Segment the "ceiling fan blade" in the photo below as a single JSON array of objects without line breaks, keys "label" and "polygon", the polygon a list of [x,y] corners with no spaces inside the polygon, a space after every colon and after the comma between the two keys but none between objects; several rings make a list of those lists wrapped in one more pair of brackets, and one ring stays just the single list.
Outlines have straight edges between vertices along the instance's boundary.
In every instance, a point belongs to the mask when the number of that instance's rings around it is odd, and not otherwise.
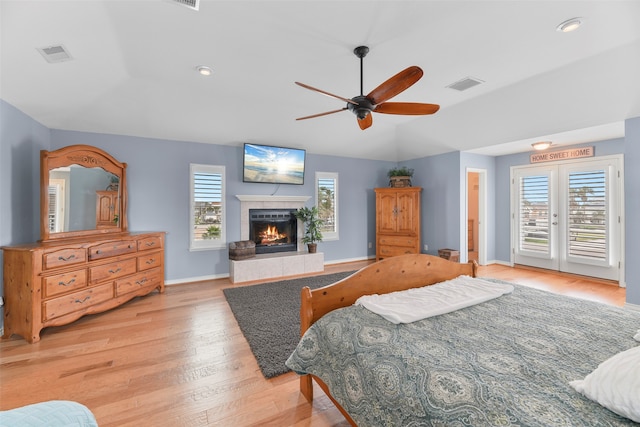
[{"label": "ceiling fan blade", "polygon": [[355,105],[359,105],[358,104],[350,99],[338,96],[339,95],[332,94],[330,93],[299,82],[295,82],[295,84],[307,89],[318,92],[327,96],[332,97]]},{"label": "ceiling fan blade", "polygon": [[411,66],[390,78],[381,84],[368,94],[367,97],[374,105],[380,104],[400,93],[414,84],[422,77],[423,73],[422,69],[416,66]]},{"label": "ceiling fan blade", "polygon": [[347,109],[345,106],[344,108],[316,114],[308,116],[298,118],[295,120],[303,120],[318,117],[335,113],[343,111]]},{"label": "ceiling fan blade", "polygon": [[401,102],[387,102],[377,105],[373,111],[377,113],[407,115],[426,115],[433,114],[439,110],[440,106],[436,104],[417,103]]},{"label": "ceiling fan blade", "polygon": [[369,113],[362,119],[357,119],[359,127],[363,130],[367,129],[368,128],[372,125],[372,115],[373,114]]}]

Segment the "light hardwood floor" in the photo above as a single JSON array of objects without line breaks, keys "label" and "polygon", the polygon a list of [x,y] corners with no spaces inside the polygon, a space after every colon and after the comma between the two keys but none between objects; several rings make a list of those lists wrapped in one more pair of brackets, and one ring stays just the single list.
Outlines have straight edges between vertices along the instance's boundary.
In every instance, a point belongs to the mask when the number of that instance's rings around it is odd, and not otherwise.
[{"label": "light hardwood floor", "polygon": [[[165,295],[154,294],[134,300],[110,312],[85,317],[72,324],[43,330],[41,342],[30,345],[18,336],[0,342],[0,409],[4,410],[45,400],[58,399],[78,401],[90,407],[101,427],[118,426],[344,426],[349,425],[316,385],[313,407],[298,392],[298,376],[290,373],[268,380],[264,379],[222,293],[222,288],[234,286],[226,279],[212,281],[168,286]],[[582,277],[537,270],[493,265],[480,268],[479,276],[497,278],[573,296],[620,306],[624,304],[625,290],[609,283]],[[325,273],[354,270],[369,264],[365,261],[327,266]]]}]

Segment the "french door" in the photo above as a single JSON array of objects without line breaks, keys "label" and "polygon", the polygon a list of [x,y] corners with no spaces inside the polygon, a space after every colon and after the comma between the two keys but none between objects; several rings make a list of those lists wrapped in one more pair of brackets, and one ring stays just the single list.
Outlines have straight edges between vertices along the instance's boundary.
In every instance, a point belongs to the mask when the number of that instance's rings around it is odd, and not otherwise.
[{"label": "french door", "polygon": [[585,161],[576,161],[550,165],[517,167],[512,169],[513,232],[514,263],[613,280],[620,280],[620,265],[622,250],[622,237],[621,198],[622,180],[620,170],[621,160],[620,155]]}]

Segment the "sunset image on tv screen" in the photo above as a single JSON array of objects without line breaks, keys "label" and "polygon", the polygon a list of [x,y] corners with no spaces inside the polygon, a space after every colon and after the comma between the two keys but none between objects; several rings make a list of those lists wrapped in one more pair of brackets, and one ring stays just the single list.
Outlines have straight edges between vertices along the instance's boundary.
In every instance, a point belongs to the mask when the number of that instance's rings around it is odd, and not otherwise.
[{"label": "sunset image on tv screen", "polygon": [[243,182],[249,182],[291,184],[304,184],[304,176],[305,150],[253,144],[244,144],[244,163]]}]

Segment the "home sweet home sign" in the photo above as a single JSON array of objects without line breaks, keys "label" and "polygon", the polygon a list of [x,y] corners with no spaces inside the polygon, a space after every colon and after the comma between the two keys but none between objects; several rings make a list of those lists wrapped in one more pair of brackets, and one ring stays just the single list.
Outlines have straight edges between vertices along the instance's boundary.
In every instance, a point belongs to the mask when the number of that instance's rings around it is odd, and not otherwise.
[{"label": "home sweet home sign", "polygon": [[553,161],[567,160],[579,158],[589,157],[593,157],[595,154],[593,145],[590,147],[584,147],[565,150],[546,153],[534,153],[530,155],[530,163],[537,163]]}]

